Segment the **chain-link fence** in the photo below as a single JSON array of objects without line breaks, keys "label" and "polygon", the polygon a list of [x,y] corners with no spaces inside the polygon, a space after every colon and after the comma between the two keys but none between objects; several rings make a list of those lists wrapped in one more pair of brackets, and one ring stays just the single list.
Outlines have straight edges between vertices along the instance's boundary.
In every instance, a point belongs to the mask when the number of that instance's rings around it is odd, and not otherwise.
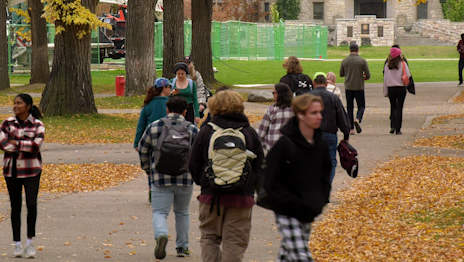
[{"label": "chain-link fence", "polygon": [[[328,30],[326,26],[293,23],[292,24],[280,23],[251,23],[236,21],[212,22],[212,52],[214,60],[240,60],[249,61],[282,60],[286,57],[293,55],[302,58],[327,58],[327,42]],[[30,25],[24,24],[9,24],[7,27],[10,73],[23,73],[31,70],[31,56]],[[109,50],[108,43],[102,40],[102,33],[95,30],[92,34],[92,64],[102,63],[105,56],[105,51]],[[155,37],[154,41],[155,51],[155,58],[158,68],[162,67],[163,51],[163,23],[155,23]],[[189,56],[191,48],[192,32],[191,20],[184,21],[184,54]],[[51,67],[53,53],[55,33],[54,25],[47,25],[49,63]],[[111,38],[105,38],[119,41],[117,45],[115,41],[113,49],[118,48],[113,58],[124,57],[125,53],[124,37],[114,36]]]}]

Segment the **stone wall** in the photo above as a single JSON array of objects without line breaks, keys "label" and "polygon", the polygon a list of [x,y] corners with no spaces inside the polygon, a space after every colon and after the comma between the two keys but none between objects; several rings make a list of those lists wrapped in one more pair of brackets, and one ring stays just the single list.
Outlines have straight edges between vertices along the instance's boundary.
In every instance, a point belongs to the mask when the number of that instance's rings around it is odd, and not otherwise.
[{"label": "stone wall", "polygon": [[[393,45],[395,34],[395,23],[394,19],[386,18],[388,19],[378,19],[374,16],[355,16],[355,19],[336,19],[336,45],[339,46],[341,42],[345,41],[349,44],[354,41],[360,46],[363,38],[370,38],[371,44],[373,46],[389,46]],[[369,25],[369,29],[367,34],[363,34],[362,29],[362,25]],[[383,26],[383,36],[378,36],[378,26]],[[352,37],[347,36],[349,26],[353,27],[352,28]]]},{"label": "stone wall", "polygon": [[454,43],[457,43],[461,39],[460,35],[464,32],[464,22],[451,22],[447,19],[436,19],[434,20],[428,19],[424,20],[420,20],[418,24],[422,24],[421,29],[415,28],[415,30],[421,30],[421,35],[428,36],[432,39]]}]

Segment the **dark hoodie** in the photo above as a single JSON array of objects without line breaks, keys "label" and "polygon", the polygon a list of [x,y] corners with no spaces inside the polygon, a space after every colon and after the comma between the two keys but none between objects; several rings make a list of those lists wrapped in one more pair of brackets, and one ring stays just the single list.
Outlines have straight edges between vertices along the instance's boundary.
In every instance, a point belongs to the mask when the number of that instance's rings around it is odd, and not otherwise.
[{"label": "dark hoodie", "polygon": [[269,152],[266,160],[267,166],[264,187],[270,198],[271,205],[271,209],[279,214],[295,218],[302,222],[312,222],[316,216],[320,214],[324,206],[329,202],[329,198],[331,187],[330,179],[331,165],[331,160],[326,142],[322,139],[320,129],[316,130],[314,136],[314,144],[308,143],[301,133],[298,126],[298,121],[294,116],[281,130],[283,135]]},{"label": "dark hoodie", "polygon": [[[221,193],[224,194],[229,194],[253,197],[255,188],[256,180],[257,180],[255,174],[258,170],[262,162],[264,154],[260,140],[255,130],[250,125],[247,117],[243,114],[230,114],[228,115],[222,115],[214,116],[211,120],[211,122],[223,128],[232,128],[236,129],[242,127],[241,132],[245,135],[246,143],[246,148],[256,154],[258,156],[252,162],[252,170],[248,175],[244,189],[237,192],[233,192]],[[208,162],[208,152],[209,142],[214,131],[210,125],[205,125],[200,130],[193,144],[189,164],[191,174],[196,184],[201,186],[201,195],[213,195],[217,191],[210,187],[209,181],[205,174],[205,169]]]}]

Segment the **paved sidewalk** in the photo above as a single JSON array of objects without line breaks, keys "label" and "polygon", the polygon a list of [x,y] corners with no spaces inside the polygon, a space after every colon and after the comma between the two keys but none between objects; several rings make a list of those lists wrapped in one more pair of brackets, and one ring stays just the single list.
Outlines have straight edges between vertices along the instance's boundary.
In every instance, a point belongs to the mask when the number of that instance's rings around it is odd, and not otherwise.
[{"label": "paved sidewalk", "polygon": [[[155,244],[151,222],[151,206],[147,201],[146,177],[142,174],[132,181],[104,191],[57,196],[47,194],[39,196],[37,235],[34,241],[36,248],[40,248],[36,261],[154,261],[153,250]],[[417,96],[407,94],[404,112],[403,135],[399,136],[389,134],[389,100],[383,96],[381,84],[366,84],[366,100],[367,106],[362,124],[363,132],[350,137],[350,141],[358,151],[360,163],[360,176],[365,176],[371,173],[378,164],[389,160],[396,155],[431,153],[440,153],[434,149],[412,148],[407,144],[427,132],[419,132],[425,123],[430,123],[430,117],[444,114],[463,113],[463,105],[450,103],[447,101],[464,88],[456,86],[455,81],[445,83],[416,83]],[[138,164],[138,157],[130,144],[104,145],[63,145],[46,143],[42,149],[45,163],[66,163],[101,162]],[[253,210],[253,224],[250,243],[244,261],[275,261],[280,243],[280,238],[275,226],[273,213],[256,206]],[[198,202],[195,197],[199,194],[199,187],[195,186],[191,207],[190,260],[201,261],[199,241]],[[10,221],[8,219],[0,223],[0,260],[11,259],[13,248]],[[169,217],[170,239],[167,248],[168,255],[163,261],[180,260],[175,255],[175,243],[174,217],[172,212]],[[332,191],[338,191],[349,186],[352,180],[338,165]],[[8,196],[0,193],[0,213],[9,214],[9,203]],[[268,106],[246,103],[247,110],[257,110],[263,112]],[[441,150],[441,154],[462,155],[461,150]],[[25,209],[23,215],[23,243],[25,240]],[[338,199],[333,199],[329,207],[338,204]],[[9,110],[6,108],[0,108],[1,113]],[[343,84],[337,85],[343,90]]]}]

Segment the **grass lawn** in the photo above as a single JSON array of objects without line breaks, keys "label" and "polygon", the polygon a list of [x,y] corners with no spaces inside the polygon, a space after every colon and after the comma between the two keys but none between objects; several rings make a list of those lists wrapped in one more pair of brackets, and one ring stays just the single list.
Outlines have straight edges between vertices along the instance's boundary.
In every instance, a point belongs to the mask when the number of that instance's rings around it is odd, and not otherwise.
[{"label": "grass lawn", "polygon": [[[246,72],[246,73],[232,69],[220,62],[215,62],[214,66],[220,71],[214,75],[218,81],[229,84],[272,84],[276,83],[287,73],[282,67],[283,61],[231,61],[224,62],[228,65]],[[438,61],[408,61],[415,82],[429,82],[452,81],[457,81],[457,67],[458,61],[452,61],[440,60]],[[338,76],[341,62],[337,61],[301,61],[305,73],[312,78],[314,73],[318,71],[328,72],[332,71]],[[379,83],[383,82],[383,71],[384,61],[369,61],[368,64],[371,75],[371,79],[366,83]],[[343,82],[344,78],[337,77],[337,82]]]},{"label": "grass lawn", "polygon": [[[215,61],[214,66],[220,71],[214,75],[217,80],[228,85],[243,84],[272,84],[277,83],[282,76],[286,74],[282,66],[283,61],[242,61],[230,60],[225,62]],[[457,60],[450,61],[443,60],[435,61],[410,61],[409,63],[415,82],[457,81]],[[402,50],[407,59],[419,59],[421,58],[434,59],[439,59],[458,58],[455,46],[404,46]],[[125,75],[125,70],[117,70],[113,71],[93,71],[92,74],[94,93],[115,93],[115,77],[119,75]],[[338,75],[341,61],[302,61],[302,65],[305,73],[311,76],[317,71],[322,71],[327,72],[332,71]],[[389,52],[390,47],[364,47],[360,46],[360,55],[367,59],[385,59]],[[368,62],[372,77],[367,83],[379,83],[383,81],[383,61],[370,61]],[[349,55],[348,47],[328,47],[328,59],[342,59]],[[10,77],[10,82],[14,84],[28,85],[30,75],[14,75]],[[32,90],[27,89],[27,92],[42,92],[44,89],[39,87]],[[344,78],[338,78],[337,82],[343,82]],[[158,77],[161,76],[161,71],[157,70]]]}]

